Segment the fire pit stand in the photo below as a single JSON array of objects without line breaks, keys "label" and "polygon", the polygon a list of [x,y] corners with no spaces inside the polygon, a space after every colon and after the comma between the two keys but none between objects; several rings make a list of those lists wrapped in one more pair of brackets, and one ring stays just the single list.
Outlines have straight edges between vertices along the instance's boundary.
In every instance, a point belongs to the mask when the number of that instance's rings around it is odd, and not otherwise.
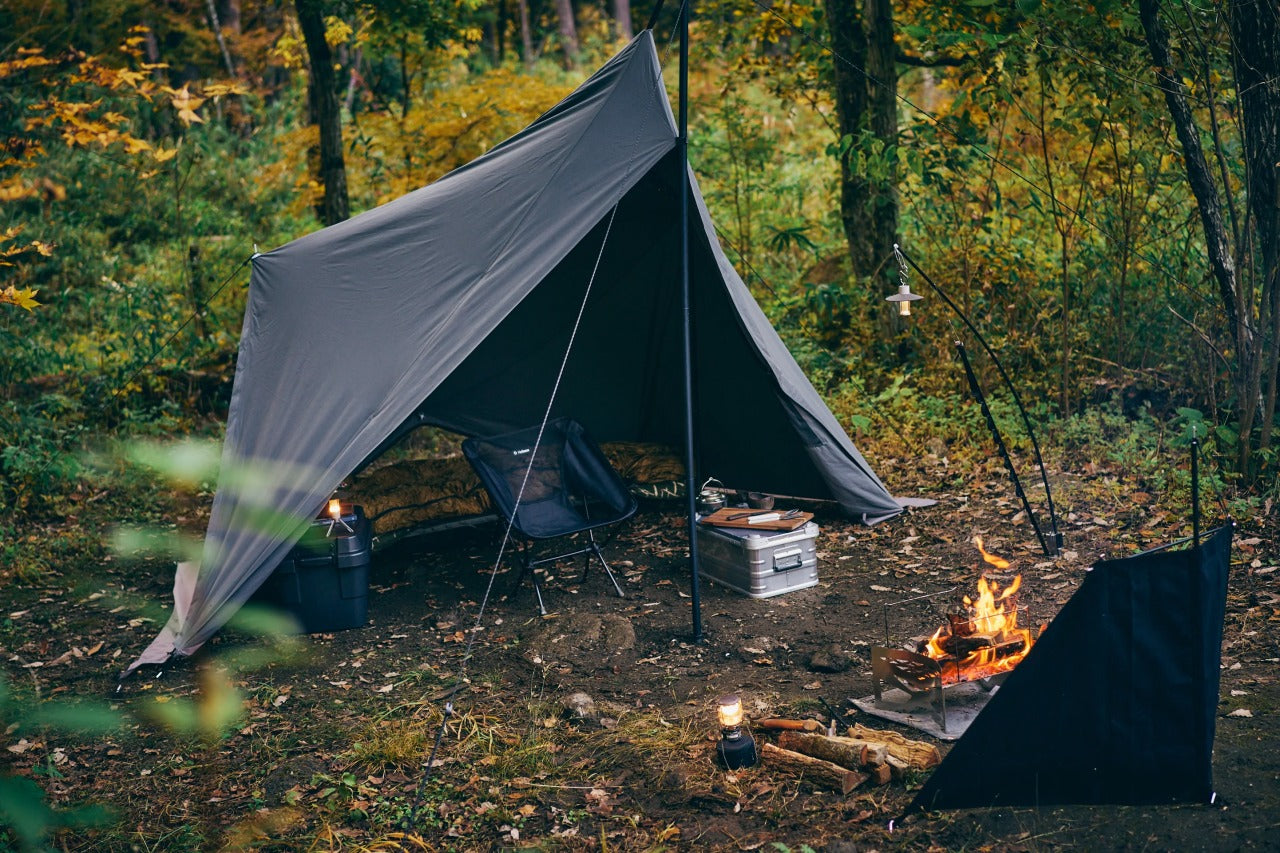
[{"label": "fire pit stand", "polygon": [[1002,673],[979,679],[966,679],[953,662],[940,661],[902,647],[893,647],[892,639],[894,618],[909,610],[919,610],[922,606],[941,622],[946,616],[936,604],[936,599],[954,594],[956,588],[940,592],[924,594],[885,605],[885,645],[871,648],[873,695],[850,701],[863,712],[917,729],[942,740],[950,741],[958,739],[985,705],[1007,673]]}]

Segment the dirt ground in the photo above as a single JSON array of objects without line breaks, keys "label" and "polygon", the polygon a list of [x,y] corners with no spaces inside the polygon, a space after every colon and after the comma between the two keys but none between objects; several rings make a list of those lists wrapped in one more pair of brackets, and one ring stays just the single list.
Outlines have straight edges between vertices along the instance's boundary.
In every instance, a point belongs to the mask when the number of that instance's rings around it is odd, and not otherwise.
[{"label": "dirt ground", "polygon": [[[678,508],[647,505],[605,547],[627,595],[619,600],[598,567],[579,583],[580,563],[553,570],[545,588],[551,617],[539,618],[528,585],[506,598],[513,574],[498,575],[465,671],[469,684],[453,698],[459,722],[442,741],[430,785],[419,785],[442,697],[463,667],[467,635],[490,580],[501,532],[492,527],[440,536],[376,555],[366,627],[301,638],[301,654],[233,675],[241,714],[213,741],[164,727],[154,706],[209,701],[209,672],[231,652],[255,648],[256,640],[224,631],[202,660],[128,682],[117,695],[114,678],[159,627],[128,603],[169,599],[170,574],[156,561],[118,559],[90,578],[55,577],[39,588],[11,589],[5,605],[5,668],[16,691],[53,698],[107,697],[129,722],[119,731],[97,736],[8,731],[9,771],[36,779],[56,804],[105,803],[114,817],[99,828],[66,830],[55,837],[58,849],[487,849],[944,850],[1197,850],[1280,849],[1279,585],[1274,523],[1268,516],[1240,520],[1232,556],[1214,760],[1215,804],[974,809],[917,815],[889,829],[928,773],[839,795],[764,766],[728,774],[713,765],[714,699],[728,692],[743,697],[749,720],[771,715],[828,719],[822,700],[864,725],[930,738],[857,712],[848,701],[871,693],[869,649],[885,637],[885,603],[976,583],[980,561],[970,538],[976,534],[1024,575],[1022,601],[1037,624],[1049,621],[1094,561],[1155,545],[1186,532],[1178,513],[1114,474],[1093,469],[1054,475],[1066,551],[1048,560],[998,475],[953,479],[940,460],[918,480],[939,505],[869,529],[820,511],[818,586],[758,601],[705,582],[701,587],[704,642],[692,642],[685,536]],[[385,740],[373,758],[367,743],[379,726],[418,737],[398,760]],[[578,692],[588,694],[595,709],[566,710]],[[904,624],[902,633],[928,633],[936,624]],[[406,813],[417,836],[396,834]],[[486,731],[499,733],[489,748],[476,747]]]}]

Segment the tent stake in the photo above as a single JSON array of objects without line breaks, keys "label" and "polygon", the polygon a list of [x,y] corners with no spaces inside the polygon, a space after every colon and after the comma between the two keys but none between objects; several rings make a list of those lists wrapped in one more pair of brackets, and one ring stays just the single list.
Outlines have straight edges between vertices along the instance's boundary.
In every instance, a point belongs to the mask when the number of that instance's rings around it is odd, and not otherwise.
[{"label": "tent stake", "polygon": [[679,159],[681,196],[680,208],[682,297],[682,321],[684,370],[686,475],[692,621],[692,638],[695,643],[701,642],[703,637],[700,607],[699,574],[697,543],[695,440],[693,407],[694,393],[692,309],[689,247],[688,119],[689,20],[692,0],[685,0],[680,10],[679,119],[679,144],[681,155]]}]

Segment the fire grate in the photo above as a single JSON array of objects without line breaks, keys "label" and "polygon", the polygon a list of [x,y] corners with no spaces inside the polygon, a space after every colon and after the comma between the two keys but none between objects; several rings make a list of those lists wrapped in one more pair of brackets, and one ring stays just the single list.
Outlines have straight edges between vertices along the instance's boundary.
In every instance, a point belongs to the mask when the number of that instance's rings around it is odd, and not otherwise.
[{"label": "fire grate", "polygon": [[877,717],[909,726],[945,741],[958,739],[996,691],[1003,675],[972,681],[960,681],[945,685],[939,663],[925,656],[901,649],[872,647],[873,695],[850,701],[860,710]]},{"label": "fire grate", "polygon": [[949,617],[938,605],[939,600],[954,593],[956,588],[940,592],[924,594],[885,605],[885,645],[872,647],[872,696],[849,700],[863,712],[917,729],[942,740],[951,741],[959,738],[995,692],[1007,673],[976,670],[976,677],[961,670],[958,661],[937,660],[921,652],[928,638],[918,637],[896,649],[892,641],[894,617],[900,622],[924,619],[943,624]]}]

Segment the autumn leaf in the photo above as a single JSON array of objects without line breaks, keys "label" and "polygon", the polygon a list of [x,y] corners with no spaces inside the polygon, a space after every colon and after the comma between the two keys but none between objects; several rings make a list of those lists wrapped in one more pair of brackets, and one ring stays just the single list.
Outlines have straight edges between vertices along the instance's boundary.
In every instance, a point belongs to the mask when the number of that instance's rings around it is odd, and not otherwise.
[{"label": "autumn leaf", "polygon": [[9,286],[0,291],[0,304],[11,304],[29,311],[41,304],[34,298],[38,290],[34,289],[18,289],[13,286]]},{"label": "autumn leaf", "polygon": [[242,84],[235,82],[228,83],[218,83],[208,84],[203,87],[203,92],[205,96],[214,98],[222,96],[233,95],[241,95],[248,94],[249,89]]},{"label": "autumn leaf", "polygon": [[204,119],[194,111],[204,103],[205,99],[194,95],[190,92],[188,86],[184,85],[181,90],[174,90],[166,87],[164,91],[171,95],[171,104],[177,110],[179,119],[189,125],[193,123],[203,123]]}]

